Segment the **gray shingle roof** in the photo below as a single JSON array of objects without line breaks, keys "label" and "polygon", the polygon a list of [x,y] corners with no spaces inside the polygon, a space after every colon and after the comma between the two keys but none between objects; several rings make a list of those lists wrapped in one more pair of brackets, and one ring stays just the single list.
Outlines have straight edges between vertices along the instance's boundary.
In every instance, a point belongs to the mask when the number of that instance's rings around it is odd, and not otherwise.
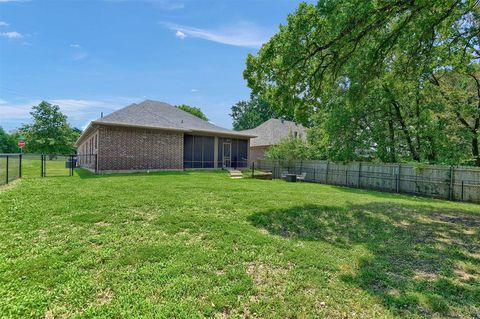
[{"label": "gray shingle roof", "polygon": [[[91,124],[98,124],[142,127],[181,131],[185,132],[208,133],[218,135],[241,137],[247,138],[255,136],[247,133],[234,131],[217,126],[207,121],[201,119],[191,114],[166,103],[152,100],[146,100],[137,104],[132,104],[96,120]],[[82,135],[77,142],[82,138]]]},{"label": "gray shingle roof", "polygon": [[257,137],[250,140],[250,147],[261,146],[265,146],[276,145],[289,136],[289,134],[295,134],[297,131],[297,136],[303,139],[307,138],[306,137],[307,131],[305,127],[300,124],[290,121],[275,119],[271,119],[254,128],[249,130],[239,131],[248,134],[256,135]]}]

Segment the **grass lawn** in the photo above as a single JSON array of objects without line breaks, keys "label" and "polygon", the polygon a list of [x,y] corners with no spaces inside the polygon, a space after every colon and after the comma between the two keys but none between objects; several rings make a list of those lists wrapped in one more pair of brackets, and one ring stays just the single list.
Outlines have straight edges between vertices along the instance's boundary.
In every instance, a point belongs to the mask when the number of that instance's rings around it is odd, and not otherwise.
[{"label": "grass lawn", "polygon": [[[316,184],[248,179],[230,180],[225,172],[179,172],[96,176],[79,169],[74,177],[26,178],[0,189],[0,317],[174,317],[184,318],[207,317],[326,317],[330,318],[455,317],[474,318],[480,315],[480,206],[373,192]],[[26,163],[26,172],[37,169],[36,164]]]}]

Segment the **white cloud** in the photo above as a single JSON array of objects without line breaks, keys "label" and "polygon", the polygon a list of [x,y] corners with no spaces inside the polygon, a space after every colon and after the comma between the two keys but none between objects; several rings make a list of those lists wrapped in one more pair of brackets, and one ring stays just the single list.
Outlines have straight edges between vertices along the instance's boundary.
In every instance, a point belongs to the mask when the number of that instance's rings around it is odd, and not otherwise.
[{"label": "white cloud", "polygon": [[70,47],[73,48],[81,48],[81,45],[77,44],[70,44]]},{"label": "white cloud", "polygon": [[[260,48],[262,44],[266,42],[275,31],[261,27],[249,22],[242,22],[226,26],[213,29],[205,29],[181,25],[179,25],[163,22],[159,23],[176,32],[176,36],[183,39],[187,36],[229,45],[254,48]],[[178,36],[181,33],[183,37]]]},{"label": "white cloud", "polygon": [[191,89],[190,92],[195,93],[199,91],[198,89]]},{"label": "white cloud", "polygon": [[185,33],[181,32],[183,31],[177,30],[175,34],[178,38],[183,39],[186,37]]},{"label": "white cloud", "polygon": [[30,116],[29,111],[30,113],[32,105],[38,105],[39,101],[35,100],[35,101],[28,102],[15,104],[8,103],[7,101],[3,101],[0,105],[0,112],[2,115],[2,121],[8,122],[10,120],[27,120]]},{"label": "white cloud", "polygon": [[6,22],[2,21],[0,21],[0,27],[6,27],[10,25]]},{"label": "white cloud", "polygon": [[[141,98],[122,97],[118,97],[104,98],[96,100],[90,99],[51,99],[45,98],[46,101],[54,105],[58,105],[63,113],[68,116],[68,121],[73,125],[79,127],[86,125],[92,120],[100,117],[101,112],[107,114],[115,110],[133,102],[138,102]],[[34,98],[26,98],[17,101],[19,102],[9,102],[4,100],[0,100],[0,106],[1,122],[2,126],[13,128],[18,126],[22,123],[27,123],[31,121],[31,117],[30,113],[33,105],[38,105],[42,100]]]},{"label": "white cloud", "polygon": [[73,61],[77,61],[85,59],[89,56],[87,52],[79,52],[77,53],[76,53],[72,55],[72,59]]},{"label": "white cloud", "polygon": [[4,32],[0,33],[1,36],[4,37],[11,39],[18,39],[23,38],[23,35],[21,33],[14,31],[10,31],[12,32]]},{"label": "white cloud", "polygon": [[62,110],[65,111],[77,111],[94,107],[98,107],[103,105],[104,103],[100,101],[96,100],[73,99],[72,99],[53,99],[49,101],[52,104],[59,105]]}]

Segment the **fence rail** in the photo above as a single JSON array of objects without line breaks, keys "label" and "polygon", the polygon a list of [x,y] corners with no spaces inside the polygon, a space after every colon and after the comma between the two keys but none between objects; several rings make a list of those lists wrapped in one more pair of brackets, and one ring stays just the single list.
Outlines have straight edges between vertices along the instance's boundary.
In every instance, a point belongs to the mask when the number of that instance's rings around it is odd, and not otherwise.
[{"label": "fence rail", "polygon": [[423,167],[416,167],[411,164],[392,164],[361,162],[340,163],[327,161],[293,161],[259,160],[255,166],[261,170],[271,171],[273,178],[281,178],[284,173],[299,174],[306,173],[305,181],[366,189],[370,189],[391,192],[411,194],[460,201],[480,203],[480,169],[472,167],[430,165]]},{"label": "fence rail", "polygon": [[22,174],[22,154],[0,154],[0,185],[8,184],[10,182],[16,179],[21,178]]}]

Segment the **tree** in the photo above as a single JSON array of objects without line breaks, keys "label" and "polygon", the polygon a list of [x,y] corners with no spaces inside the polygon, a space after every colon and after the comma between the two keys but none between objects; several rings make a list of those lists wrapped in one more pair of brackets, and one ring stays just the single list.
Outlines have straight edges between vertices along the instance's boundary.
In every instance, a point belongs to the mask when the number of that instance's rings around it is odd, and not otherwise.
[{"label": "tree", "polygon": [[17,141],[14,137],[14,136],[5,132],[1,126],[0,128],[0,153],[16,153],[20,151],[17,145]]},{"label": "tree", "polygon": [[200,108],[191,106],[185,104],[181,104],[176,106],[177,108],[189,113],[203,120],[207,121],[209,120]]},{"label": "tree", "polygon": [[[294,14],[289,15],[287,22],[259,51],[256,56],[248,55],[244,75],[253,94],[265,99],[276,109],[293,111],[297,121],[304,123],[313,121],[315,136],[320,136],[318,150],[330,158],[353,159],[364,156],[385,161],[411,160],[438,163],[450,163],[468,158],[465,142],[470,140],[471,155],[479,166],[477,118],[480,124],[480,113],[471,101],[478,101],[478,87],[471,76],[480,61],[480,6],[476,0],[382,1],[347,0],[319,0],[317,5],[301,4]],[[452,81],[436,81],[439,75],[446,72],[463,76],[462,84],[470,77],[471,85],[462,85],[470,99],[462,99],[463,106],[448,97],[454,91],[458,91]]]},{"label": "tree", "polygon": [[238,131],[241,130],[245,130],[254,128],[268,120],[272,118],[276,118],[281,117],[288,120],[293,120],[292,114],[288,114],[280,112],[271,108],[269,104],[263,100],[257,97],[253,97],[248,101],[240,101],[231,107],[231,116],[233,120],[233,129]]},{"label": "tree", "polygon": [[25,150],[29,152],[49,154],[68,154],[74,152],[74,144],[80,134],[78,129],[72,129],[67,122],[67,117],[62,113],[57,105],[52,105],[48,102],[42,101],[39,105],[33,106],[31,114],[33,118],[33,124],[25,125],[20,129],[21,133],[26,136],[26,146]]},{"label": "tree", "polygon": [[297,160],[303,160],[311,158],[311,151],[307,142],[300,138],[294,137],[291,133],[287,138],[283,139],[279,144],[271,146],[265,153],[265,157],[269,159],[284,160],[290,161]]}]

